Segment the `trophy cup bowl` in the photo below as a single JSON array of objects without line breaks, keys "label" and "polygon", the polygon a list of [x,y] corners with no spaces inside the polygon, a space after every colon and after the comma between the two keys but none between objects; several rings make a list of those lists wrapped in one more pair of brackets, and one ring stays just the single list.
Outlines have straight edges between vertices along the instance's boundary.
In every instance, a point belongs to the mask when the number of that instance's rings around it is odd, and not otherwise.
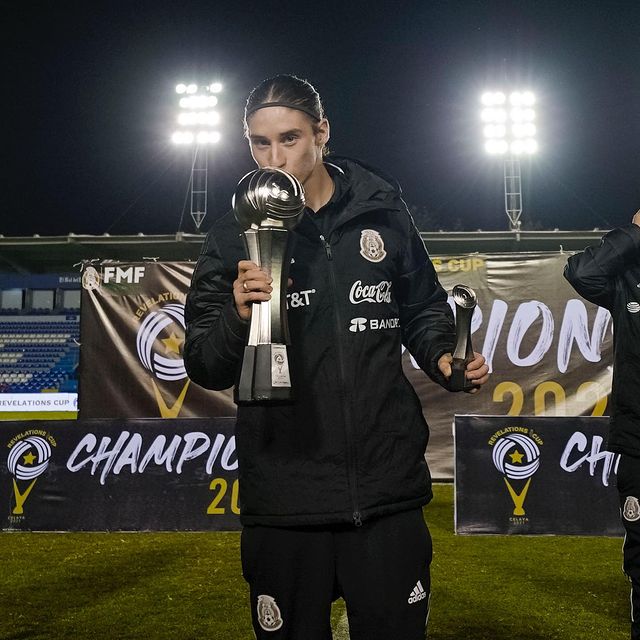
[{"label": "trophy cup bowl", "polygon": [[475,358],[471,340],[471,321],[477,302],[477,297],[475,291],[466,285],[459,284],[453,287],[452,296],[456,306],[456,345],[453,353],[452,370],[449,386],[452,391],[471,391],[476,385],[466,379],[465,373],[468,362]]},{"label": "trophy cup bowl", "polygon": [[267,167],[250,172],[241,179],[236,188],[232,201],[234,214],[243,231],[243,237],[249,259],[270,275],[273,281],[271,300],[253,304],[248,339],[245,348],[239,381],[235,389],[235,401],[239,404],[247,404],[291,401],[293,397],[287,348],[290,343],[286,309],[286,295],[290,258],[286,252],[290,232],[300,220],[305,206],[304,190],[298,179],[284,170]]}]

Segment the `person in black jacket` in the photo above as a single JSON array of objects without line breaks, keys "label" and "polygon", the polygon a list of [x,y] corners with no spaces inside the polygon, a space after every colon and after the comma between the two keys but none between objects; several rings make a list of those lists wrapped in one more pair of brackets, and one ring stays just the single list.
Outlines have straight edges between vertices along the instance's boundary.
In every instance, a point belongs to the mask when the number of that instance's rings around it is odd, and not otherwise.
[{"label": "person in black jacket", "polygon": [[640,640],[640,337],[640,210],[633,216],[632,223],[607,233],[599,244],[569,258],[563,274],[581,296],[611,312],[614,330],[614,366],[607,447],[609,451],[620,454],[617,473],[617,487],[620,501],[622,522],[626,532],[623,548],[623,568],[631,583],[631,640]]},{"label": "person in black jacket", "polygon": [[[424,455],[429,433],[418,398],[402,371],[401,350],[403,343],[428,375],[446,388],[456,330],[447,298],[394,180],[358,162],[342,158],[324,159],[330,129],[317,92],[308,82],[292,76],[275,76],[258,85],[249,96],[245,111],[245,131],[257,166],[282,168],[296,176],[304,186],[307,207],[292,235],[288,320],[291,335],[290,368],[297,399],[288,405],[238,407],[236,433],[239,464],[243,574],[250,587],[254,628],[257,638],[330,640],[330,603],[341,595],[346,601],[352,640],[424,639],[429,604],[431,540],[420,508],[432,498],[430,477]],[[253,303],[271,299],[270,276],[246,259],[239,226],[230,212],[211,227],[195,270],[186,304],[185,364],[190,378],[206,388],[225,389],[237,381]],[[465,373],[478,387],[488,380],[488,367],[478,353]]]}]

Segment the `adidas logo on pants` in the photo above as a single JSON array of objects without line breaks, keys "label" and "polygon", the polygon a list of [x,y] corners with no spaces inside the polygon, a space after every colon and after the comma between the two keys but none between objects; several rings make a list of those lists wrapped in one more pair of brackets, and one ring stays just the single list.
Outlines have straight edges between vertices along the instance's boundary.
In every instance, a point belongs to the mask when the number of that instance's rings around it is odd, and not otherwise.
[{"label": "adidas logo on pants", "polygon": [[409,596],[408,601],[409,604],[413,604],[425,599],[427,595],[422,585],[420,580],[419,580]]}]

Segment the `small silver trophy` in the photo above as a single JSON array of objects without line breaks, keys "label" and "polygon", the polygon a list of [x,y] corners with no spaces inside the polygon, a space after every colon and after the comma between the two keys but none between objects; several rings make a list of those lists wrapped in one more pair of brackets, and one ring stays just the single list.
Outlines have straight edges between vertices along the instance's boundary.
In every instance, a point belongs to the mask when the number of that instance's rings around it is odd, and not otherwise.
[{"label": "small silver trophy", "polygon": [[456,306],[456,345],[453,353],[452,372],[448,387],[453,391],[469,391],[477,386],[467,379],[465,374],[467,363],[475,358],[471,340],[471,321],[477,302],[476,292],[468,286],[459,284],[453,287],[452,295]]},{"label": "small silver trophy", "polygon": [[287,254],[287,245],[290,232],[300,220],[305,206],[304,188],[296,177],[283,170],[268,167],[250,172],[241,179],[236,189],[232,202],[235,217],[241,226],[249,259],[270,275],[273,281],[271,300],[257,303],[253,305],[248,338],[244,353],[240,377],[235,390],[235,401],[239,404],[292,401],[292,388],[287,347],[290,343],[286,306],[286,294],[290,260]]}]

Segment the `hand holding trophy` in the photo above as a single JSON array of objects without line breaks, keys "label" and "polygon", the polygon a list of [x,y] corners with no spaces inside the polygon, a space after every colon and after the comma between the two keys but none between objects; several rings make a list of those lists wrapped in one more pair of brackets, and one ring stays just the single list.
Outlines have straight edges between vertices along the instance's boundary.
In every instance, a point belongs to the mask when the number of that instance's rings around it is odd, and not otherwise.
[{"label": "hand holding trophy", "polygon": [[249,259],[270,275],[273,281],[271,300],[255,303],[252,309],[249,334],[245,349],[239,382],[235,390],[235,400],[239,404],[291,401],[292,393],[287,347],[290,343],[286,309],[286,293],[290,260],[287,254],[287,245],[290,232],[300,220],[305,206],[304,190],[297,178],[284,170],[268,167],[250,172],[239,181],[232,202],[234,215],[241,226]]},{"label": "hand holding trophy", "polygon": [[467,364],[475,357],[471,341],[471,321],[477,302],[476,292],[468,286],[459,284],[453,288],[452,294],[456,307],[456,345],[453,353],[452,370],[449,386],[452,391],[470,391],[477,386],[467,379],[465,373]]}]

